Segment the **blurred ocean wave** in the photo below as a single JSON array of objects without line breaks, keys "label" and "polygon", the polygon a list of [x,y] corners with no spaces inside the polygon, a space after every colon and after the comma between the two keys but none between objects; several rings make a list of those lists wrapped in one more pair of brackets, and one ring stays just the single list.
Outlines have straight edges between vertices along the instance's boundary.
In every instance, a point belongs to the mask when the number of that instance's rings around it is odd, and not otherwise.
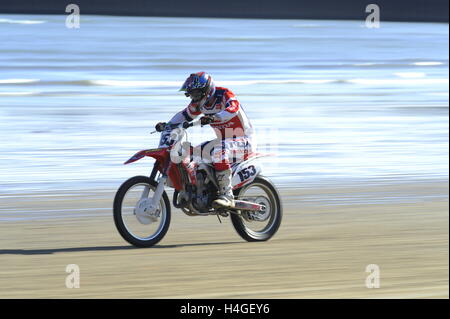
[{"label": "blurred ocean wave", "polygon": [[[239,98],[257,130],[259,147],[278,156],[264,161],[265,173],[279,183],[305,187],[325,181],[424,178],[448,178],[448,25],[428,23],[383,23],[380,29],[366,29],[362,21],[314,21],[81,16],[81,29],[66,29],[64,16],[0,15],[1,29],[8,37],[0,49],[0,193],[16,193],[47,189],[103,187],[114,187],[130,176],[145,174],[151,169],[151,159],[124,166],[123,162],[138,150],[155,146],[159,137],[149,134],[156,122],[167,120],[189,102],[178,90],[187,74],[202,70],[211,73],[219,85],[229,87]],[[188,132],[194,144],[213,137],[211,130],[207,127]]]},{"label": "blurred ocean wave", "polygon": [[46,23],[48,21],[36,20],[26,20],[8,19],[0,19],[0,23],[18,24],[30,25]]},{"label": "blurred ocean wave", "polygon": [[[394,75],[400,78],[370,79],[361,78],[357,79],[305,79],[301,80],[297,79],[273,80],[222,81],[216,81],[217,86],[249,86],[263,84],[318,84],[361,84],[370,86],[382,84],[403,85],[418,85],[449,84],[449,78],[422,78],[427,75],[424,73],[395,73]],[[69,81],[44,81],[37,79],[1,79],[0,85],[27,85],[31,84],[34,86],[102,86],[141,88],[162,87],[177,88],[181,87],[183,81],[156,81],[110,80],[91,80]]]}]

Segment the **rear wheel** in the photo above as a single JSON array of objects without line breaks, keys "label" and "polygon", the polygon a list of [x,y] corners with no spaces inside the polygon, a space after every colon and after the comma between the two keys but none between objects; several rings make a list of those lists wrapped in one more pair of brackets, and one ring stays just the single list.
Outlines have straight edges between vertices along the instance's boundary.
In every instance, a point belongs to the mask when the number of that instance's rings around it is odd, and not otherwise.
[{"label": "rear wheel", "polygon": [[148,177],[144,176],[135,176],[126,181],[121,185],[116,194],[113,207],[114,222],[119,232],[124,239],[131,244],[138,247],[151,247],[160,241],[165,235],[168,230],[171,218],[170,203],[166,192],[163,193],[159,202],[152,208],[151,203],[157,183]]},{"label": "rear wheel", "polygon": [[248,211],[238,211],[238,214],[231,214],[231,220],[234,227],[238,234],[244,239],[248,241],[265,241],[271,238],[277,231],[281,223],[282,217],[282,207],[280,197],[274,185],[267,179],[261,176],[257,176],[251,183],[239,189],[234,191],[235,199],[252,202],[265,206],[265,210],[260,212]]}]

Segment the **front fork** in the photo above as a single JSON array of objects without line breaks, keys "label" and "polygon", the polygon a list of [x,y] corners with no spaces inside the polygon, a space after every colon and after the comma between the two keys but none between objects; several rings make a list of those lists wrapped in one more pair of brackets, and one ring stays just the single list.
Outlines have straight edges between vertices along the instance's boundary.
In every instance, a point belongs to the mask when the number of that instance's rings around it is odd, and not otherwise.
[{"label": "front fork", "polygon": [[[163,194],[165,185],[167,180],[167,176],[166,172],[164,172],[157,181],[157,186],[154,192],[150,205],[150,211],[154,211],[160,201],[162,194]],[[156,180],[156,175],[158,171],[158,162],[155,162],[153,169],[151,173],[150,178],[152,181]],[[143,199],[148,198],[150,187],[146,186],[141,196],[141,200]]]},{"label": "front fork", "polygon": [[[163,175],[159,178],[158,183],[158,184],[155,190],[153,197],[152,196],[151,206],[156,208],[159,202],[164,191],[164,189],[167,179],[167,175]],[[147,191],[147,195],[148,197],[148,193]],[[145,189],[144,192],[146,191]]]}]

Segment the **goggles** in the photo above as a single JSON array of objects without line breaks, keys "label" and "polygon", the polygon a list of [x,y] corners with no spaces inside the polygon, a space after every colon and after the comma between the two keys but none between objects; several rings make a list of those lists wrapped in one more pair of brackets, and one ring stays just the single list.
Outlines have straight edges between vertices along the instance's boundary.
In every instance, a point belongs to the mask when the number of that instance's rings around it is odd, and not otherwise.
[{"label": "goggles", "polygon": [[191,97],[192,101],[195,102],[200,101],[205,95],[205,93],[200,90],[196,89],[184,94],[188,97]]}]

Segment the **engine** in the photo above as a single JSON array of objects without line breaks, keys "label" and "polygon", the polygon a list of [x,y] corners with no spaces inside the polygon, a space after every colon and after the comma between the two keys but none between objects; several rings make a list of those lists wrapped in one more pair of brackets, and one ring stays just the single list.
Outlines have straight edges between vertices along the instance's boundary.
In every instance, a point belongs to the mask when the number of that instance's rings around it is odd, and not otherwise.
[{"label": "engine", "polygon": [[210,181],[208,176],[205,171],[199,170],[196,174],[196,178],[197,182],[196,187],[195,194],[192,199],[192,204],[195,209],[201,213],[208,213],[209,208],[210,208],[214,193],[215,193],[216,189],[213,183]]},{"label": "engine", "polygon": [[209,215],[212,201],[217,197],[217,187],[212,179],[213,175],[212,171],[207,172],[204,170],[198,170],[196,173],[196,184],[194,185],[190,184],[186,185],[186,189],[180,192],[176,191],[174,193],[173,200],[173,204],[176,208],[180,208],[185,213],[190,216],[203,215]]}]

